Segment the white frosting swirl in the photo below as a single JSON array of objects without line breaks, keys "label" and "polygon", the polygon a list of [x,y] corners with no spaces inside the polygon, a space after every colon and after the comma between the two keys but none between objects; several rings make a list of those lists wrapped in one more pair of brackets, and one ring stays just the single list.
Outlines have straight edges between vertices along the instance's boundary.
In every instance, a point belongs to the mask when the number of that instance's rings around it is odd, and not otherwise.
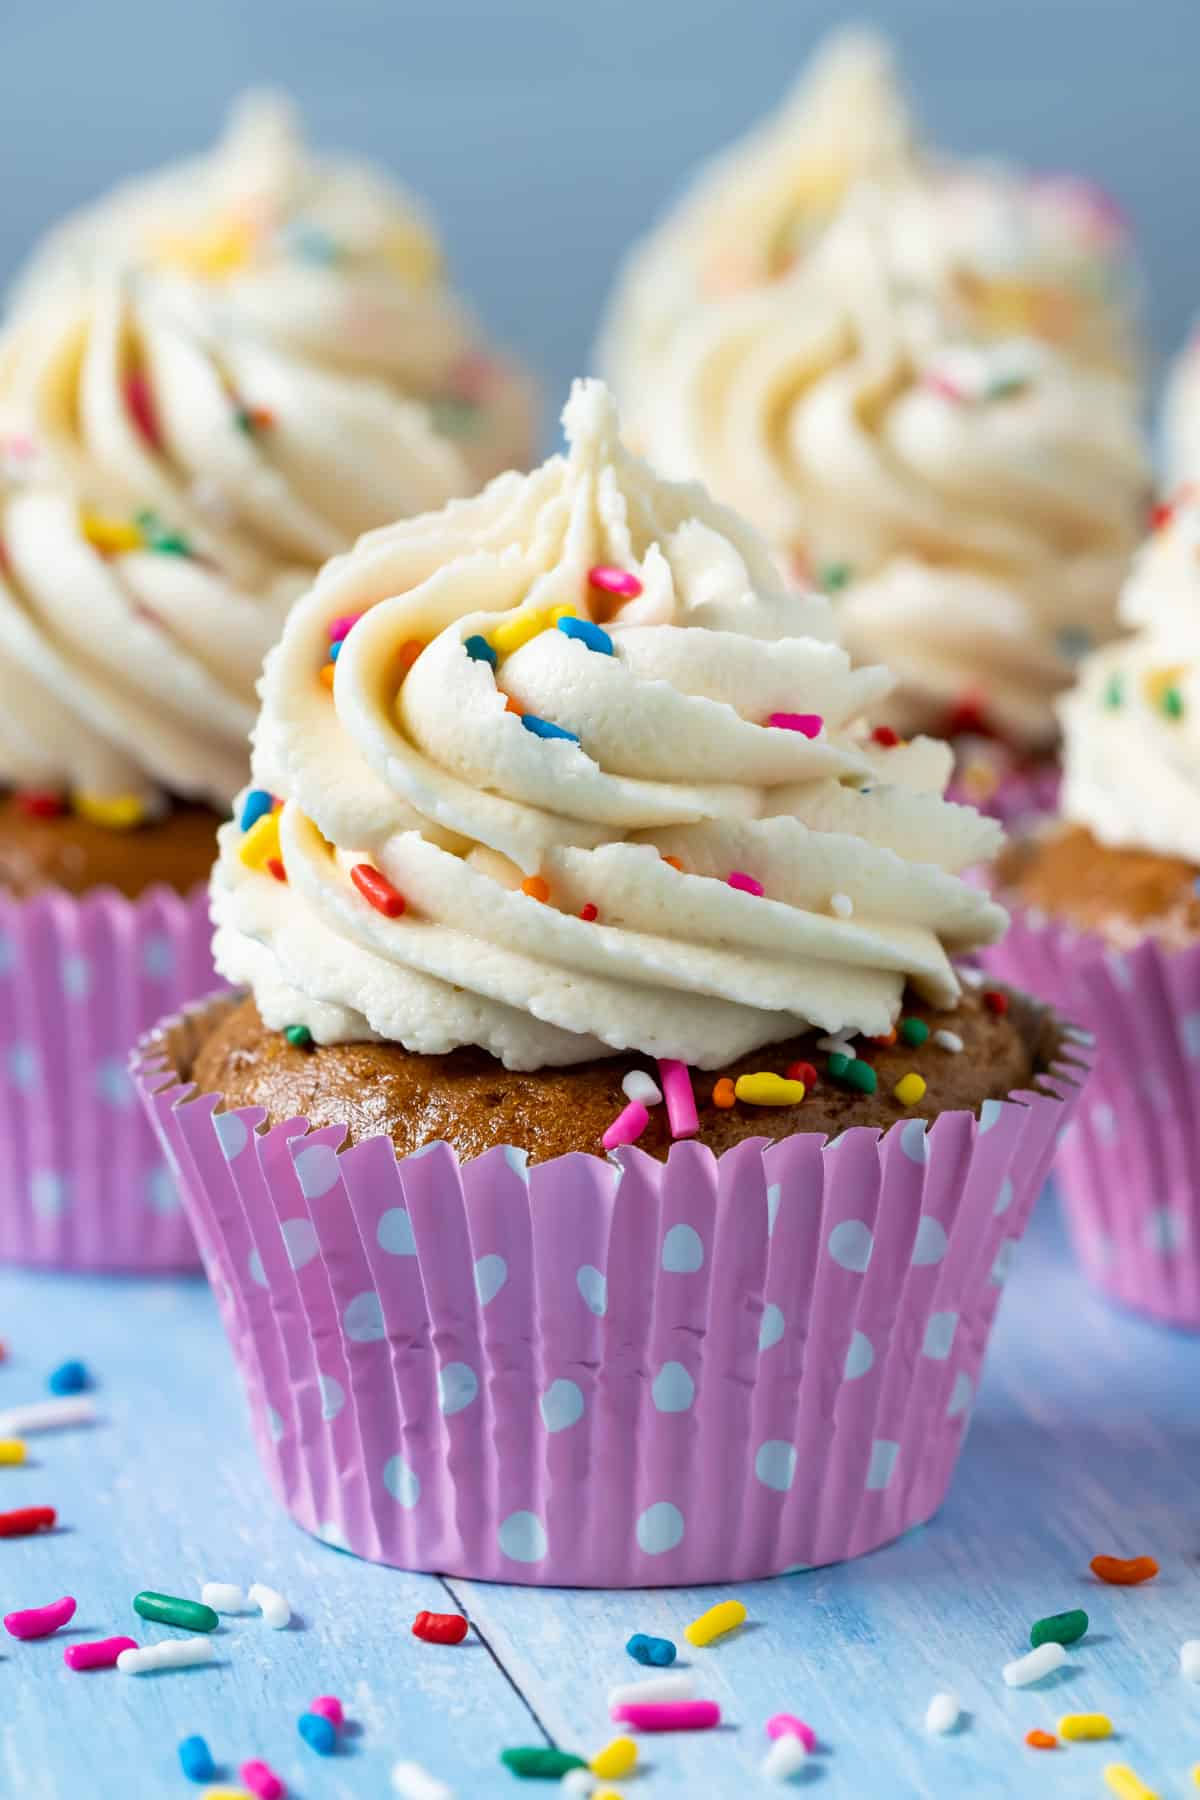
[{"label": "white frosting swirl", "polygon": [[[855,723],[889,686],[884,670],[857,670],[831,641],[828,603],[782,589],[764,546],[698,488],[667,485],[621,447],[609,396],[595,383],[578,385],[563,417],[571,450],[528,477],[502,476],[477,499],[369,536],[322,574],[268,659],[254,757],[255,782],[284,802],[277,826],[288,883],[273,880],[236,822],[224,828],[214,888],[217,963],[232,980],[251,982],[267,1024],[305,1023],[319,1041],[379,1036],[428,1053],[478,1044],[512,1067],[544,1067],[629,1048],[711,1067],[807,1026],[886,1033],[909,980],[936,1004],[953,1004],[959,985],[947,954],[995,938],[1005,916],[958,875],[997,847],[996,827],[939,797],[949,773],[949,753],[932,743],[885,751],[865,742]],[[360,893],[350,870],[366,861],[406,897],[403,917],[387,917]],[[554,628],[557,607],[604,625],[609,645]],[[319,678],[336,621],[360,614],[338,653],[331,694]],[[588,576],[596,568],[621,570],[628,593],[612,595]],[[495,669],[480,642],[497,646]]]},{"label": "white frosting swirl", "polygon": [[1163,451],[1167,481],[1171,489],[1187,481],[1200,481],[1200,327],[1195,327],[1187,344],[1178,355],[1168,377],[1164,405],[1163,430]]},{"label": "white frosting swirl", "polygon": [[707,305],[679,328],[637,432],[650,455],[671,475],[695,475],[754,520],[802,577],[851,589],[841,601],[840,633],[853,654],[893,659],[902,682],[897,717],[906,728],[940,728],[949,699],[980,689],[997,723],[1022,743],[1050,742],[1055,734],[1052,697],[1071,678],[1071,658],[1112,633],[1118,588],[1141,528],[1146,465],[1128,388],[1119,378],[1086,370],[1033,339],[986,344],[953,338],[940,314],[927,302],[901,299],[872,197],[863,194],[799,275],[768,288]]},{"label": "white frosting swirl", "polygon": [[1139,555],[1122,600],[1122,619],[1135,633],[1085,661],[1077,688],[1061,703],[1065,737],[1063,807],[1065,817],[1088,828],[1104,844],[1137,848],[1186,859],[1200,868],[1200,496],[1183,491]]}]

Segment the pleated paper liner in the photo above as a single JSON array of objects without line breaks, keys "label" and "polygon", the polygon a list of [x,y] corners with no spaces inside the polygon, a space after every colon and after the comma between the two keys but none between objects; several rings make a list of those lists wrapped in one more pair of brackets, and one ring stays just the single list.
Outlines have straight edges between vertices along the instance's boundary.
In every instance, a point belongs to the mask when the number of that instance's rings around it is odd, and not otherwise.
[{"label": "pleated paper liner", "polygon": [[398,1160],[385,1136],[337,1152],[344,1131],[296,1119],[262,1131],[262,1108],[216,1113],[217,1099],[187,1085],[195,1047],[229,1001],[219,998],[150,1034],[134,1064],[135,1079],[180,1177],[246,1390],[259,1451],[279,1499],[306,1530],[372,1561],[508,1582],[619,1587],[714,1582],[757,1577],[863,1554],[928,1519],[941,1503],[961,1446],[1000,1289],[1083,1071],[1062,1063],[1036,1092],[937,1119],[842,1135],[745,1142],[722,1155],[682,1141],[663,1165],[633,1147],[604,1158],[578,1153],[527,1168],[523,1151],[500,1147],[463,1164],[445,1143]]},{"label": "pleated paper liner", "polygon": [[1113,1300],[1162,1322],[1200,1330],[1200,945],[1171,951],[1150,940],[1123,952],[1050,919],[1036,909],[1016,907],[1008,937],[982,957],[987,969],[1005,981],[1033,985],[1094,1034],[1094,1071],[1086,1095],[1059,1149],[1055,1172],[1075,1248],[1090,1279]]},{"label": "pleated paper liner", "polygon": [[996,746],[998,756],[994,763],[964,754],[957,767],[946,796],[950,801],[973,806],[986,815],[995,819],[1008,831],[1028,830],[1041,819],[1056,816],[1061,786],[1061,769],[1057,761],[1050,759],[1014,766]]},{"label": "pleated paper liner", "polygon": [[24,900],[0,890],[0,1260],[65,1269],[158,1272],[198,1267],[194,1242],[170,1167],[137,1099],[127,1068],[130,1048],[165,1008],[175,1010],[214,987],[206,890],[198,889],[186,899],[162,885],[132,901],[109,889],[78,897],[53,889]]}]

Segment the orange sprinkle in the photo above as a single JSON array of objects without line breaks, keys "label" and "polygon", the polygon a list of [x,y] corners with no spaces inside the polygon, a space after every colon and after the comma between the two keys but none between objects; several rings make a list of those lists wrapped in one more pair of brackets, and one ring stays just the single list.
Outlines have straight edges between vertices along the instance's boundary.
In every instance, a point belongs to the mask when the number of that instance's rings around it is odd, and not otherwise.
[{"label": "orange sprinkle", "polygon": [[1113,1585],[1138,1585],[1156,1576],[1159,1572],[1159,1565],[1151,1556],[1144,1556],[1126,1560],[1099,1554],[1092,1559],[1089,1565],[1092,1571],[1100,1580]]},{"label": "orange sprinkle", "polygon": [[679,872],[683,872],[683,865],[680,859],[673,855],[663,854],[660,859]]},{"label": "orange sprinkle", "polygon": [[505,712],[514,714],[519,717],[523,715],[523,709],[515,700],[511,695],[505,695]]},{"label": "orange sprinkle", "polygon": [[720,1078],[714,1086],[712,1097],[714,1105],[722,1109],[731,1109],[735,1103],[735,1089],[734,1082],[729,1078]]},{"label": "orange sprinkle", "polygon": [[550,893],[549,884],[542,876],[534,875],[523,880],[521,884],[522,892],[529,897],[543,903],[548,901]]},{"label": "orange sprinkle", "polygon": [[884,1047],[889,1047],[895,1044],[897,1040],[897,1033],[893,1027],[887,1034],[871,1038],[869,1041],[873,1044]]},{"label": "orange sprinkle", "polygon": [[1056,1748],[1058,1744],[1057,1736],[1042,1729],[1034,1728],[1027,1733],[1024,1742],[1031,1748],[1046,1750]]},{"label": "orange sprinkle", "polygon": [[332,690],[336,666],[335,662],[327,662],[321,666],[319,674],[320,680],[327,689]]},{"label": "orange sprinkle", "polygon": [[425,645],[421,640],[409,639],[401,646],[398,653],[398,661],[403,672],[407,673],[424,649]]}]

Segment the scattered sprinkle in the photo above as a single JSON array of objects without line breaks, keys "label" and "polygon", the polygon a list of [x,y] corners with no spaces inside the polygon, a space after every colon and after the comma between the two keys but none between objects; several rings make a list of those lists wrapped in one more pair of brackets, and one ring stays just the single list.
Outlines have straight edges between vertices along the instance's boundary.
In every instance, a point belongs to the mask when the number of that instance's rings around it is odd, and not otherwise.
[{"label": "scattered sprinkle", "polygon": [[590,586],[610,594],[629,599],[637,598],[643,593],[643,584],[634,573],[607,565],[596,565],[588,570],[587,579]]},{"label": "scattered sprinkle", "polygon": [[10,1636],[23,1640],[35,1639],[50,1635],[69,1622],[77,1609],[74,1597],[66,1596],[57,1601],[40,1607],[13,1612],[4,1617],[3,1623]]},{"label": "scattered sprinkle", "polygon": [[744,1603],[737,1599],[729,1599],[713,1606],[685,1627],[685,1637],[694,1647],[704,1647],[735,1629],[745,1622],[748,1613]]},{"label": "scattered sprinkle", "polygon": [[930,1035],[928,1025],[923,1021],[914,1017],[901,1019],[898,1029],[898,1035],[901,1041],[911,1047],[918,1047],[924,1043]]},{"label": "scattered sprinkle", "polygon": [[763,884],[744,871],[734,870],[726,878],[727,885],[750,894],[756,897],[762,897],[765,892]]},{"label": "scattered sprinkle", "polygon": [[925,1726],[927,1731],[938,1734],[945,1734],[953,1730],[958,1723],[961,1715],[961,1707],[958,1699],[953,1693],[942,1692],[934,1695],[928,1705],[925,1717]]},{"label": "scattered sprinkle", "polygon": [[817,1746],[817,1737],[813,1728],[804,1721],[793,1715],[779,1713],[771,1717],[767,1722],[766,1729],[768,1737],[774,1740],[784,1736],[794,1736],[802,1742],[809,1753],[814,1752]]},{"label": "scattered sprinkle", "polygon": [[1092,1572],[1103,1582],[1114,1585],[1138,1585],[1157,1576],[1160,1567],[1155,1559],[1149,1556],[1142,1556],[1127,1560],[1105,1555],[1096,1555],[1088,1565]]},{"label": "scattered sprinkle", "polygon": [[252,1759],[242,1763],[239,1772],[241,1779],[257,1800],[281,1800],[286,1791],[283,1781],[264,1761]]},{"label": "scattered sprinkle", "polygon": [[399,918],[406,910],[406,899],[381,872],[367,862],[353,866],[350,872],[352,882],[373,908],[388,918]]},{"label": "scattered sprinkle", "polygon": [[270,814],[274,806],[274,798],[268,791],[260,789],[250,789],[244,799],[239,824],[243,833],[249,832],[259,819]]},{"label": "scattered sprinkle", "polygon": [[767,1070],[739,1076],[734,1085],[735,1098],[744,1103],[759,1106],[782,1106],[799,1104],[805,1097],[806,1089],[803,1081],[789,1080]]},{"label": "scattered sprinkle", "polygon": [[521,890],[524,895],[541,903],[548,902],[550,895],[550,888],[548,883],[542,876],[534,875],[521,880]]},{"label": "scattered sprinkle", "polygon": [[822,715],[782,712],[773,712],[768,716],[767,723],[768,727],[796,732],[810,739],[816,738],[822,730],[824,721]]},{"label": "scattered sprinkle", "polygon": [[712,1093],[712,1100],[714,1105],[723,1110],[729,1110],[734,1106],[736,1099],[734,1082],[731,1078],[721,1077],[714,1085]]},{"label": "scattered sprinkle", "polygon": [[850,896],[840,891],[832,895],[830,901],[830,907],[835,916],[844,919],[850,918],[854,911],[854,903]]},{"label": "scattered sprinkle", "polygon": [[453,1800],[452,1789],[431,1775],[419,1764],[409,1761],[400,1761],[393,1766],[390,1778],[392,1790],[404,1800]]},{"label": "scattered sprinkle", "polygon": [[292,1024],[284,1028],[284,1035],[289,1044],[298,1049],[308,1049],[313,1043],[311,1030],[303,1024]]},{"label": "scattered sprinkle", "polygon": [[134,794],[100,796],[78,791],[74,796],[74,806],[77,813],[91,822],[111,830],[131,830],[140,825],[146,817],[146,808],[141,796]]},{"label": "scattered sprinkle", "polygon": [[1001,1016],[1007,1014],[1010,1004],[1009,995],[1001,990],[986,990],[982,996],[984,1005],[993,1013]]},{"label": "scattered sprinkle", "polygon": [[635,1143],[649,1125],[649,1114],[645,1105],[638,1101],[631,1100],[604,1132],[601,1139],[602,1147],[608,1151],[620,1146]]},{"label": "scattered sprinkle", "polygon": [[1026,1735],[1024,1741],[1028,1747],[1046,1750],[1059,1747],[1056,1735],[1034,1727]]},{"label": "scattered sprinkle", "polygon": [[638,1748],[634,1740],[626,1736],[618,1736],[592,1757],[588,1766],[592,1774],[603,1780],[620,1780],[632,1774],[638,1761]]},{"label": "scattered sprinkle", "polygon": [[204,1583],[201,1590],[201,1599],[204,1604],[219,1613],[234,1615],[242,1614],[253,1610],[241,1588],[234,1584],[211,1581]]},{"label": "scattered sprinkle", "polygon": [[520,718],[524,728],[541,739],[559,739],[578,744],[580,740],[578,735],[549,721],[530,713],[523,713]]},{"label": "scattered sprinkle", "polygon": [[266,1624],[272,1629],[279,1630],[286,1628],[290,1622],[291,1616],[290,1606],[282,1594],[261,1583],[253,1583],[248,1590],[248,1600],[258,1607]]},{"label": "scattered sprinkle", "polygon": [[141,1591],[134,1597],[133,1608],[140,1616],[150,1621],[196,1632],[211,1632],[217,1629],[220,1620],[214,1609],[204,1603],[151,1591]]},{"label": "scattered sprinkle", "polygon": [[582,641],[590,651],[610,656],[615,653],[612,638],[602,627],[590,621],[564,616],[557,621],[556,629],[568,637]]},{"label": "scattered sprinkle", "polygon": [[1109,1763],[1102,1772],[1108,1789],[1121,1800],[1159,1800],[1159,1796],[1144,1783],[1129,1764]]},{"label": "scattered sprinkle", "polygon": [[808,1753],[802,1741],[797,1736],[781,1736],[775,1740],[760,1764],[760,1773],[765,1780],[781,1783],[787,1782],[805,1766]]},{"label": "scattered sprinkle", "polygon": [[0,1513],[0,1538],[8,1538],[33,1535],[38,1532],[52,1528],[56,1522],[57,1514],[54,1508],[46,1506],[31,1506]]},{"label": "scattered sprinkle", "polygon": [[184,1639],[172,1639],[150,1646],[122,1651],[118,1656],[116,1666],[121,1673],[129,1675],[142,1675],[168,1668],[180,1668],[212,1663],[216,1657],[215,1648],[210,1637],[192,1637]]},{"label": "scattered sprinkle", "polygon": [[246,834],[239,848],[239,859],[251,869],[261,871],[265,869],[269,860],[280,858],[279,813],[272,812],[259,817]]},{"label": "scattered sprinkle", "polygon": [[498,664],[497,653],[489,641],[480,634],[473,634],[464,639],[464,648],[470,660],[486,662],[494,670]]},{"label": "scattered sprinkle", "polygon": [[686,1670],[613,1687],[608,1691],[607,1700],[611,1715],[614,1709],[626,1704],[665,1703],[690,1699],[694,1693],[695,1683],[692,1674]]},{"label": "scattered sprinkle", "polygon": [[[628,1099],[641,1102],[646,1108],[661,1104],[663,1097],[662,1092],[658,1085],[648,1073],[641,1069],[631,1069],[622,1079],[622,1089]],[[667,1640],[655,1640],[663,1642]]]},{"label": "scattered sprinkle", "polygon": [[333,1721],[323,1714],[311,1711],[300,1715],[297,1721],[297,1728],[300,1736],[316,1754],[323,1756],[333,1755],[337,1747],[337,1730]]},{"label": "scattered sprinkle", "polygon": [[440,1644],[457,1645],[466,1638],[470,1624],[465,1616],[457,1613],[441,1614],[422,1610],[417,1613],[412,1628],[412,1634],[423,1641]]},{"label": "scattered sprinkle", "polygon": [[1047,1642],[1023,1656],[1004,1665],[1001,1676],[1008,1687],[1023,1687],[1041,1680],[1064,1665],[1068,1660],[1065,1649],[1058,1642]]},{"label": "scattered sprinkle", "polygon": [[12,1409],[0,1415],[0,1435],[6,1437],[81,1424],[91,1424],[95,1418],[95,1403],[90,1397],[80,1396],[66,1399],[49,1401]]},{"label": "scattered sprinkle", "polygon": [[1194,1682],[1200,1683],[1200,1639],[1192,1639],[1184,1642],[1180,1650],[1180,1662],[1181,1672],[1184,1677]]},{"label": "scattered sprinkle", "polygon": [[586,1769],[587,1765],[583,1758],[546,1746],[520,1746],[502,1750],[499,1760],[514,1774],[522,1778],[557,1779],[572,1769]]},{"label": "scattered sprinkle", "polygon": [[927,1083],[921,1075],[914,1071],[907,1071],[893,1087],[893,1096],[902,1105],[908,1107],[918,1104],[925,1096],[927,1089]]},{"label": "scattered sprinkle", "polygon": [[711,1700],[689,1700],[676,1702],[627,1704],[611,1709],[611,1715],[615,1721],[627,1724],[637,1730],[652,1732],[713,1729],[720,1724],[721,1716],[719,1705]]},{"label": "scattered sprinkle", "polygon": [[635,1632],[626,1643],[626,1650],[634,1660],[645,1666],[666,1667],[674,1663],[677,1653],[676,1645],[670,1640]]},{"label": "scattered sprinkle", "polygon": [[21,1438],[5,1438],[0,1440],[0,1466],[16,1466],[23,1465],[27,1459],[27,1447]]},{"label": "scattered sprinkle", "polygon": [[310,1706],[310,1712],[324,1717],[340,1729],[344,1722],[344,1711],[342,1703],[338,1697],[329,1695],[315,1697]]},{"label": "scattered sprinkle", "polygon": [[1112,1735],[1112,1725],[1109,1717],[1101,1713],[1063,1715],[1058,1722],[1058,1736],[1068,1741],[1090,1741],[1104,1739]]},{"label": "scattered sprinkle", "polygon": [[933,1034],[933,1042],[951,1054],[958,1054],[962,1052],[964,1047],[963,1039],[958,1034],[946,1029],[940,1029]]},{"label": "scattered sprinkle", "polygon": [[660,1059],[658,1063],[660,1082],[666,1104],[669,1124],[673,1138],[691,1136],[699,1130],[699,1123],[691,1077],[687,1064],[676,1059]]},{"label": "scattered sprinkle", "polygon": [[88,1371],[83,1362],[77,1359],[68,1359],[53,1370],[49,1376],[47,1384],[50,1391],[57,1395],[77,1394],[86,1390],[91,1384]]},{"label": "scattered sprinkle", "polygon": [[73,1671],[81,1672],[99,1668],[110,1668],[116,1666],[118,1658],[125,1650],[138,1648],[136,1641],[127,1636],[116,1636],[105,1639],[78,1643],[67,1646],[64,1650],[63,1657],[65,1665]]},{"label": "scattered sprinkle", "polygon": [[1047,1642],[1055,1642],[1065,1645],[1076,1642],[1086,1634],[1089,1624],[1088,1614],[1083,1609],[1074,1609],[1041,1618],[1030,1628],[1030,1644],[1035,1648]]}]

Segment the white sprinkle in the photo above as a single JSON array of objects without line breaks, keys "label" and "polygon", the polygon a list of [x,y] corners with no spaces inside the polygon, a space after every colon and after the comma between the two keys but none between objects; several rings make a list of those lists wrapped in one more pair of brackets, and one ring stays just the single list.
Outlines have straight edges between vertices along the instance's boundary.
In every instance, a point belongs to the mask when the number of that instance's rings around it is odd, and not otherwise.
[{"label": "white sprinkle", "polygon": [[0,1437],[22,1436],[28,1433],[93,1422],[96,1416],[95,1401],[86,1395],[45,1402],[12,1409],[0,1415]]},{"label": "white sprinkle", "polygon": [[118,1656],[116,1666],[120,1672],[130,1675],[149,1673],[159,1669],[187,1667],[214,1662],[216,1654],[215,1646],[207,1636],[168,1640],[152,1645],[123,1651]]},{"label": "white sprinkle", "polygon": [[407,1761],[399,1761],[393,1767],[391,1773],[391,1784],[393,1791],[407,1800],[455,1800],[451,1788],[430,1774],[418,1763]]},{"label": "white sprinkle", "polygon": [[596,1784],[595,1779],[588,1769],[573,1768],[569,1770],[563,1775],[559,1784],[561,1792],[566,1795],[584,1797],[592,1795]]},{"label": "white sprinkle", "polygon": [[842,892],[837,892],[832,895],[830,902],[830,908],[837,917],[847,919],[852,916],[854,909],[853,901],[850,896]]},{"label": "white sprinkle", "polygon": [[957,971],[962,981],[967,985],[976,989],[982,986],[985,978],[982,971],[971,968],[963,967]]},{"label": "white sprinkle", "polygon": [[1180,1648],[1180,1665],[1183,1676],[1194,1682],[1200,1682],[1200,1640],[1188,1640]]},{"label": "white sprinkle", "polygon": [[963,1039],[957,1034],[947,1029],[939,1029],[933,1033],[933,1042],[949,1052],[955,1054],[962,1053],[964,1046]]},{"label": "white sprinkle", "polygon": [[817,1048],[824,1052],[842,1054],[851,1059],[857,1059],[857,1052],[853,1045],[845,1038],[836,1036],[828,1036],[817,1039]]},{"label": "white sprinkle", "polygon": [[760,1773],[765,1779],[777,1782],[785,1782],[801,1770],[807,1759],[807,1752],[803,1741],[798,1737],[785,1732],[775,1740],[760,1765]]},{"label": "white sprinkle", "polygon": [[203,1584],[201,1591],[201,1598],[203,1603],[219,1613],[230,1614],[239,1614],[254,1610],[241,1589],[233,1584],[209,1581]]},{"label": "white sprinkle", "polygon": [[694,1678],[687,1672],[678,1672],[673,1674],[651,1677],[645,1680],[612,1688],[607,1696],[610,1710],[620,1706],[632,1704],[673,1702],[692,1698],[694,1693]]},{"label": "white sprinkle", "polygon": [[953,1693],[942,1692],[934,1695],[928,1706],[925,1717],[925,1726],[927,1731],[942,1734],[950,1732],[958,1723],[961,1712],[960,1702]]},{"label": "white sprinkle", "polygon": [[285,1598],[276,1591],[260,1583],[253,1583],[248,1590],[248,1598],[251,1604],[258,1607],[265,1621],[272,1629],[279,1630],[283,1629],[289,1624],[291,1616],[290,1606]]},{"label": "white sprinkle", "polygon": [[663,1098],[661,1090],[648,1073],[640,1069],[632,1069],[624,1077],[622,1083],[623,1092],[630,1101],[639,1102],[648,1107],[660,1104]]},{"label": "white sprinkle", "polygon": [[1022,1657],[1004,1665],[1002,1672],[1004,1683],[1011,1687],[1022,1687],[1038,1681],[1062,1666],[1068,1661],[1067,1652],[1061,1644],[1054,1642],[1047,1642]]}]

